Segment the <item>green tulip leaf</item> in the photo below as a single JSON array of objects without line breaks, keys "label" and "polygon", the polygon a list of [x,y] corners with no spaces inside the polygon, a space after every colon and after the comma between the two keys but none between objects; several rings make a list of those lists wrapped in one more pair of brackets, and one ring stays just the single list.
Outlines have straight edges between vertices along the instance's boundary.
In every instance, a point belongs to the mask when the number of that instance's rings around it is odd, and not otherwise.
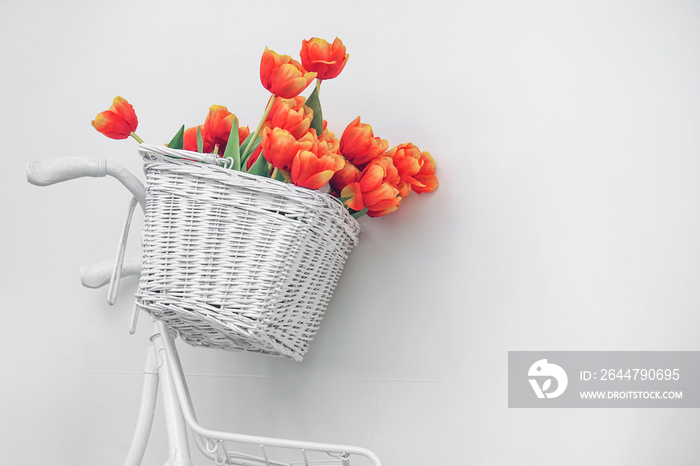
[{"label": "green tulip leaf", "polygon": [[[251,134],[247,136],[241,144],[240,142],[240,148],[245,148],[249,142],[252,136],[252,134]],[[244,153],[241,153],[242,160],[245,158],[247,158],[247,153],[243,152]]]},{"label": "green tulip leaf", "polygon": [[[240,166],[242,167],[246,166],[248,160],[258,147],[262,141],[262,137],[258,135],[248,151],[244,152],[241,156],[241,161]],[[245,139],[241,145],[241,147],[247,147],[252,137],[252,134]]]},{"label": "green tulip leaf", "polygon": [[268,163],[264,157],[262,153],[260,153],[257,159],[248,171],[248,173],[269,178],[271,175],[268,165]]},{"label": "green tulip leaf", "polygon": [[368,212],[368,209],[366,207],[361,210],[353,213],[351,215],[356,219],[358,219],[364,215]]},{"label": "green tulip leaf", "polygon": [[306,100],[304,104],[312,109],[313,113],[313,118],[311,123],[311,127],[315,129],[318,137],[322,134],[323,130],[323,118],[322,113],[321,106],[318,93],[318,86]]},{"label": "green tulip leaf", "polygon": [[232,169],[237,171],[241,171],[241,162],[239,140],[238,123],[238,119],[234,117],[234,120],[229,136],[225,151],[223,157],[227,158],[231,158],[233,160]]},{"label": "green tulip leaf", "polygon": [[167,146],[172,149],[183,149],[184,143],[184,136],[185,126],[183,125]]},{"label": "green tulip leaf", "polygon": [[202,153],[203,153],[203,139],[201,131],[201,130],[198,126],[197,133],[197,152]]}]

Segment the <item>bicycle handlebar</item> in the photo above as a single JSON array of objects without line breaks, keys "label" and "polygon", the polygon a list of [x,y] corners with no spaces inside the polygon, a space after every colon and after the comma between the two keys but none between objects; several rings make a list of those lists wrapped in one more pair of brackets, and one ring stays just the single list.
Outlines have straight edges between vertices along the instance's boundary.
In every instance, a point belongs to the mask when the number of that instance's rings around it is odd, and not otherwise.
[{"label": "bicycle handlebar", "polygon": [[41,160],[28,162],[26,167],[27,181],[38,186],[46,186],[82,177],[103,177],[107,175],[114,177],[119,181],[130,191],[140,204],[141,208],[145,211],[145,189],[142,183],[130,172],[118,164],[96,157],[88,158],[71,157],[57,159]]},{"label": "bicycle handlebar", "polygon": [[40,186],[45,186],[81,177],[104,177],[107,173],[106,160],[102,158],[85,158],[71,157],[58,159],[33,161],[27,164],[27,180],[31,183]]},{"label": "bicycle handlebar", "polygon": [[[81,281],[83,286],[90,288],[98,288],[109,284],[115,264],[115,260],[103,262],[89,266],[83,266],[80,270]],[[124,260],[121,271],[121,276],[139,275],[141,271],[141,260],[138,258],[128,258]]]}]

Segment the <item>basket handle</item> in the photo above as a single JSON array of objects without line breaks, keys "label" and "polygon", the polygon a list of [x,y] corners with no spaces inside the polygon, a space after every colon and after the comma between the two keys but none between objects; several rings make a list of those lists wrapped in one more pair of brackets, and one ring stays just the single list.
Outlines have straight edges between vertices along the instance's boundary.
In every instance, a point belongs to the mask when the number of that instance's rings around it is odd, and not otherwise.
[{"label": "basket handle", "polygon": [[224,158],[216,154],[208,154],[178,149],[172,149],[165,146],[158,146],[147,144],[141,144],[139,147],[139,151],[142,157],[148,157],[149,154],[153,154],[172,158],[196,161],[221,166],[225,168],[230,168],[233,161],[231,158]]}]

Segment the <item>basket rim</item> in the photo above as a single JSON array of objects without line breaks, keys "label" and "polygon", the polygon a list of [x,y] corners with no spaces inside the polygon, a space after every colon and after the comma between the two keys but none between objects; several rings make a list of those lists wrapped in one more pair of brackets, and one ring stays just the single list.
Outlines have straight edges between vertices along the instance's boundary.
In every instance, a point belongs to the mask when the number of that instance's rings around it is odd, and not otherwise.
[{"label": "basket rim", "polygon": [[354,238],[354,244],[358,243],[361,226],[358,220],[352,216],[343,203],[337,198],[321,191],[295,185],[271,178],[231,169],[221,165],[221,163],[225,164],[225,160],[219,154],[206,154],[178,149],[172,149],[165,146],[156,146],[142,143],[139,147],[139,152],[144,162],[144,171],[146,171],[148,164],[153,162],[184,166],[199,170],[208,170],[225,175],[232,178],[238,177],[250,182],[270,185],[281,191],[286,190],[294,192],[324,204],[341,216],[346,225],[349,235]]}]

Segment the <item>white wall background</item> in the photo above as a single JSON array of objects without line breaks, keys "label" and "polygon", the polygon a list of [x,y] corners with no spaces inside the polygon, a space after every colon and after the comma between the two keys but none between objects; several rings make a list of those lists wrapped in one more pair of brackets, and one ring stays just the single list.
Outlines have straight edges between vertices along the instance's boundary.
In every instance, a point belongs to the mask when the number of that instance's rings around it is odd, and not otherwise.
[{"label": "white wall background", "polygon": [[[698,350],[700,329],[700,3],[693,1],[473,1],[444,3],[384,0],[345,2],[54,2],[6,2],[0,21],[0,128],[3,150],[0,292],[4,330],[0,343],[0,455],[2,464],[106,465],[123,463],[137,411],[143,356],[151,326],[143,316],[136,336],[126,333],[136,280],[125,280],[117,306],[105,304],[105,291],[81,288],[78,267],[112,258],[129,196],[114,180],[88,179],[41,189],[25,183],[24,166],[28,160],[69,156],[106,156],[141,174],[135,142],[107,140],[90,126],[90,120],[120,94],[134,104],[140,119],[139,134],[150,143],[166,143],[181,124],[201,124],[210,104],[225,105],[253,127],[268,97],[258,78],[259,57],[264,47],[297,56],[302,38],[343,38],[351,57],[346,70],[323,88],[324,115],[337,135],[357,114],[392,145],[410,141],[434,154],[441,186],[433,195],[410,196],[397,213],[382,219],[364,219],[361,243],[353,253],[323,325],[303,363],[179,346],[201,423],[209,427],[247,433],[362,445],[374,449],[389,466],[430,464],[611,465],[697,464],[700,460],[700,419],[695,409],[523,410],[507,409],[507,351],[512,350]],[[160,412],[144,465],[163,464],[165,443]]]}]

